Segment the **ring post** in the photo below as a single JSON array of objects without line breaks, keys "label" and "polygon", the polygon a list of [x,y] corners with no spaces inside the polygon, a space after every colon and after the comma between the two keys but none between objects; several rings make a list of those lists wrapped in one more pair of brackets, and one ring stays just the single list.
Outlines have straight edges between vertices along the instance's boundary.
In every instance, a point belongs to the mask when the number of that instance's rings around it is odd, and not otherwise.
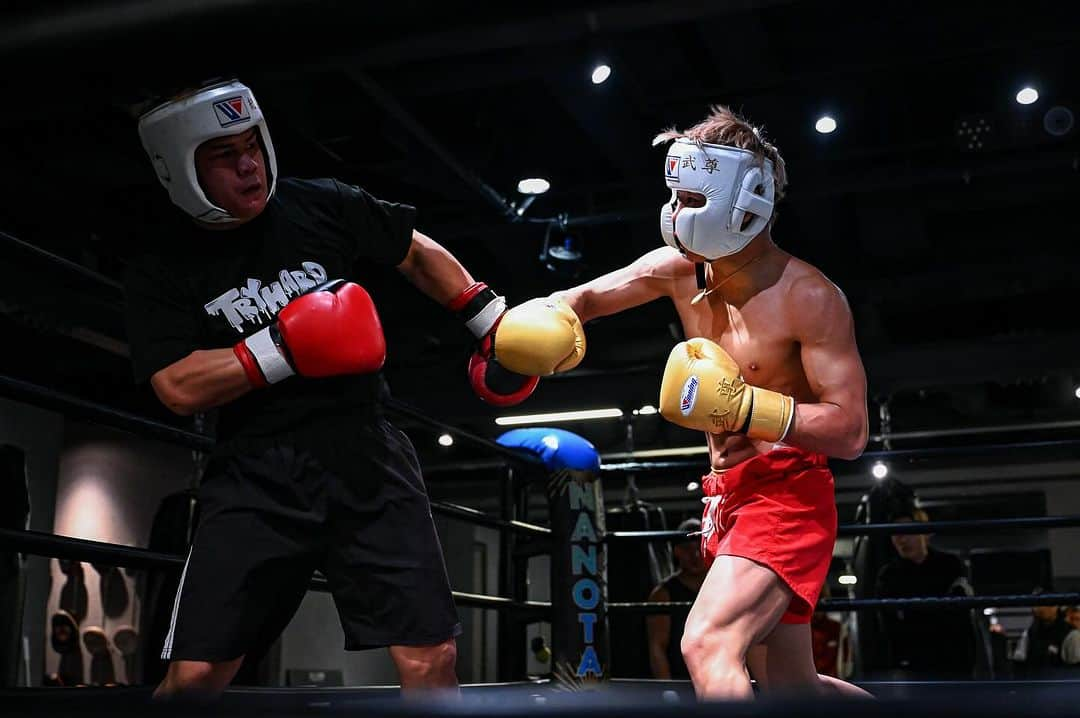
[{"label": "ring post", "polygon": [[564,430],[549,428],[514,429],[499,437],[498,443],[527,450],[539,456],[547,469],[545,491],[548,502],[551,539],[552,666],[555,679],[579,688],[607,679],[610,667],[607,622],[606,552],[604,512],[599,456],[592,444],[580,436]]}]

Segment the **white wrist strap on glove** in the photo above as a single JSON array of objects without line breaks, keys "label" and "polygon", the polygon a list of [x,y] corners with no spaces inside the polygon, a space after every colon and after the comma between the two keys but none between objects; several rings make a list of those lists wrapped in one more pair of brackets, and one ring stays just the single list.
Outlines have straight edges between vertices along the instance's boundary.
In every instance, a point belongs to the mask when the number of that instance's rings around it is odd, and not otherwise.
[{"label": "white wrist strap on glove", "polygon": [[243,342],[255,360],[268,384],[274,384],[295,375],[295,372],[283,355],[271,335],[271,328],[267,327],[246,338]]},{"label": "white wrist strap on glove", "polygon": [[487,335],[498,320],[506,310],[507,306],[505,298],[495,294],[492,299],[476,314],[465,322],[465,326],[477,339],[481,339]]}]

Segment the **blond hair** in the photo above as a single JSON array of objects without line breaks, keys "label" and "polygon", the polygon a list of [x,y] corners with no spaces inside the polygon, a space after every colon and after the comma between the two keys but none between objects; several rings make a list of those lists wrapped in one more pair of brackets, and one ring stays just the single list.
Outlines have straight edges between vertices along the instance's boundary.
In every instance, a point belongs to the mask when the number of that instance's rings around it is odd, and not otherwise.
[{"label": "blond hair", "polygon": [[[753,124],[726,106],[720,105],[712,105],[706,119],[685,130],[679,130],[673,127],[666,129],[655,136],[652,142],[653,146],[664,144],[674,140],[684,138],[693,140],[700,146],[704,143],[724,145],[751,151],[761,159],[769,159],[774,165],[775,203],[783,198],[787,184],[786,165],[778,149],[766,139],[762,128]],[[775,211],[770,221],[770,227],[776,216]]]}]

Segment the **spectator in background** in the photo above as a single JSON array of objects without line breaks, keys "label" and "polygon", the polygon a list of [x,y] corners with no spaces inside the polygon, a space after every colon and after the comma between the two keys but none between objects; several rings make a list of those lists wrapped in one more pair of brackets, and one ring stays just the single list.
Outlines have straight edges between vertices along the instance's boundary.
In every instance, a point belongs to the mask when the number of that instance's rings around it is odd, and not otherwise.
[{"label": "spectator in background", "polygon": [[1075,605],[1067,608],[1065,614],[1065,619],[1071,629],[1067,634],[1062,644],[1062,652],[1061,652],[1063,663],[1070,665],[1080,664],[1080,605]]},{"label": "spectator in background", "polygon": [[[940,608],[924,609],[886,609],[881,614],[891,645],[891,668],[902,672],[905,678],[967,679],[973,676],[976,646],[974,629],[969,609]],[[965,566],[959,557],[930,547],[928,534],[893,534],[890,541],[899,556],[883,566],[877,578],[876,595],[882,598],[925,597],[971,595]],[[930,520],[925,511],[913,507],[891,517],[892,522],[924,522]]]},{"label": "spectator in background", "polygon": [[[1012,657],[1017,677],[1028,678],[1048,677],[1058,672],[1065,664],[1063,657],[1063,644],[1073,628],[1066,620],[1066,609],[1056,606],[1036,606],[1031,608],[1033,616],[1031,624],[1024,631],[1017,644]],[[1032,592],[1036,595],[1043,593],[1043,588],[1037,588]],[[1073,645],[1070,641],[1070,654]]]},{"label": "spectator in background", "polygon": [[[685,534],[684,538],[673,543],[673,555],[678,566],[676,572],[652,590],[648,598],[649,602],[694,602],[707,572],[701,551],[701,522],[693,517],[680,523],[676,529]],[[653,677],[657,679],[690,679],[681,651],[681,641],[689,607],[676,609],[664,614],[652,615],[647,618],[647,630],[650,665]]]}]

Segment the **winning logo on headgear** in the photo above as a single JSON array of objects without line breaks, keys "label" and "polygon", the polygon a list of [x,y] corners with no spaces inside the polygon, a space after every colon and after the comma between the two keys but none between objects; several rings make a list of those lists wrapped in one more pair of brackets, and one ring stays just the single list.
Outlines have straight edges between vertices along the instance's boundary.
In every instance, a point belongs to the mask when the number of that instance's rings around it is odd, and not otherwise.
[{"label": "winning logo on headgear", "polygon": [[149,110],[139,118],[138,131],[143,147],[154,166],[159,179],[174,204],[192,217],[204,222],[221,223],[237,222],[237,218],[225,209],[213,203],[204,193],[198,178],[194,160],[196,150],[203,142],[239,133],[250,127],[257,135],[265,161],[269,187],[266,193],[267,200],[274,195],[277,179],[276,154],[261,111],[249,87],[236,80],[229,80],[207,86],[191,94],[171,99]]},{"label": "winning logo on headgear", "polygon": [[227,127],[234,124],[245,121],[250,119],[250,114],[248,109],[244,103],[243,97],[237,96],[214,102],[213,107],[219,123],[221,127]]},{"label": "winning logo on headgear", "polygon": [[666,157],[665,173],[666,179],[678,180],[679,176],[680,158],[677,156],[670,155]]}]

